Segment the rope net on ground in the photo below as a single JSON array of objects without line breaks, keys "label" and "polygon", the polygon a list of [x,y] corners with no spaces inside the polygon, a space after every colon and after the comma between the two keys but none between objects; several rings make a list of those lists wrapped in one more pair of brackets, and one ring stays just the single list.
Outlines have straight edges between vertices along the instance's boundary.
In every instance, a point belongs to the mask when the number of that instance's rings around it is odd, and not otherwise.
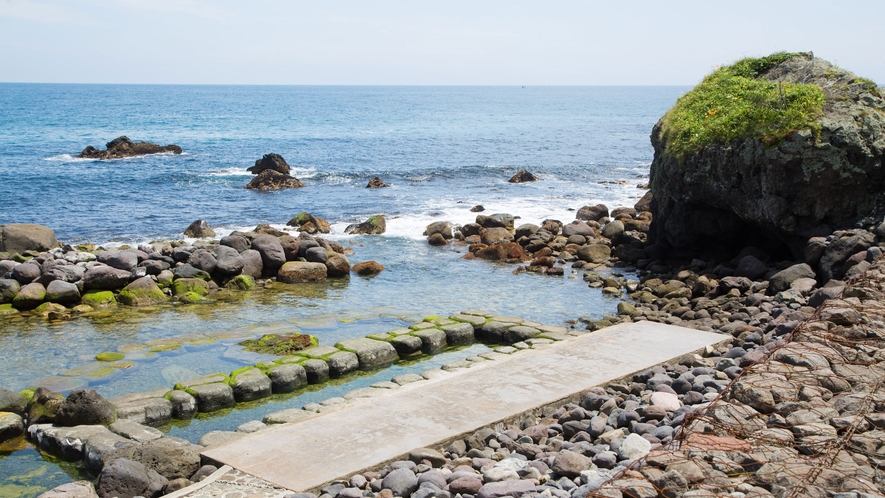
[{"label": "rope net on ground", "polygon": [[686,415],[672,442],[655,450],[586,496],[591,497],[712,497],[723,496],[832,497],[847,492],[841,497],[885,496],[885,262],[879,260],[866,272],[850,282],[839,298],[827,300],[811,317],[785,336],[783,343],[758,362],[747,367],[708,405]]}]

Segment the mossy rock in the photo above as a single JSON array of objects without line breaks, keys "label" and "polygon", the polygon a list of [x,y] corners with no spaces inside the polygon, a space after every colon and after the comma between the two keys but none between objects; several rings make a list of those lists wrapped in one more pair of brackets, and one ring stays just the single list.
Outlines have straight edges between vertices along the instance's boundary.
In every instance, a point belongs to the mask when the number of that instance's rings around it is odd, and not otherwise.
[{"label": "mossy rock", "polygon": [[779,52],[766,57],[742,59],[731,65],[723,67],[709,75],[691,91],[682,96],[661,120],[661,132],[666,144],[666,152],[681,160],[713,143],[727,143],[738,138],[753,138],[769,145],[776,145],[798,130],[809,130],[816,135],[821,131],[820,119],[826,98],[823,90],[819,85],[770,81],[759,76],[791,58],[807,54]]},{"label": "mossy rock", "polygon": [[111,366],[100,368],[85,375],[86,378],[91,378],[93,379],[106,377],[114,374],[118,372],[118,370]]},{"label": "mossy rock", "polygon": [[237,275],[226,284],[226,287],[231,288],[235,288],[241,290],[251,290],[257,287],[257,283],[253,277],[248,275]]},{"label": "mossy rock", "polygon": [[259,338],[246,340],[239,343],[247,351],[280,356],[292,355],[293,353],[307,349],[318,345],[318,339],[314,336],[307,334],[294,334],[288,335],[266,334]]},{"label": "mossy rock", "polygon": [[161,344],[150,347],[149,351],[154,353],[170,351],[179,349],[182,347],[180,343],[168,343],[166,344]]},{"label": "mossy rock", "polygon": [[0,316],[6,316],[10,315],[19,314],[19,312],[17,309],[13,308],[11,303],[7,303],[9,304],[4,304],[0,305]]},{"label": "mossy rock", "polygon": [[112,362],[122,360],[125,356],[125,354],[120,352],[103,352],[96,355],[96,360],[106,362]]},{"label": "mossy rock", "polygon": [[187,304],[198,304],[204,302],[209,302],[209,300],[205,299],[203,295],[202,295],[197,292],[189,292],[178,296],[178,300],[182,303]]},{"label": "mossy rock", "polygon": [[93,307],[85,304],[79,304],[81,305],[74,306],[71,310],[72,313],[79,314],[83,314],[92,312],[94,309]]},{"label": "mossy rock", "polygon": [[118,369],[128,369],[133,367],[137,364],[133,361],[118,361],[110,364],[110,368],[111,367]]},{"label": "mossy rock", "polygon": [[207,282],[198,278],[181,278],[174,280],[172,284],[173,294],[177,296],[183,296],[191,293],[195,293],[201,296],[206,296],[209,292],[209,286]]},{"label": "mossy rock", "polygon": [[101,290],[89,290],[81,298],[81,303],[88,306],[95,308],[110,306],[115,305],[117,301],[114,296],[113,292]]},{"label": "mossy rock", "polygon": [[52,312],[61,313],[67,313],[68,309],[63,306],[63,305],[55,303],[46,302],[38,306],[34,311],[35,312],[42,315],[47,315]]},{"label": "mossy rock", "polygon": [[155,284],[149,288],[131,288],[128,286],[119,292],[118,299],[122,304],[132,306],[147,306],[167,301],[167,295]]}]

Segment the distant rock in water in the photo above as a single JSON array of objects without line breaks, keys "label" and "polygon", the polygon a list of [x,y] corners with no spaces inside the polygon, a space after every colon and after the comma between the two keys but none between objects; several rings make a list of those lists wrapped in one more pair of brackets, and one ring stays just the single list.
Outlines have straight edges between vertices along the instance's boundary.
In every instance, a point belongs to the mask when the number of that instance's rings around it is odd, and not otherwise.
[{"label": "distant rock in water", "polygon": [[262,158],[256,161],[255,165],[246,170],[257,175],[245,188],[256,190],[275,190],[304,187],[304,184],[296,178],[289,175],[291,169],[283,157],[275,153],[264,154]]},{"label": "distant rock in water", "polygon": [[385,188],[390,186],[384,182],[379,177],[375,176],[370,179],[370,180],[367,185],[366,188]]},{"label": "distant rock in water", "polygon": [[245,187],[246,189],[263,190],[275,190],[291,188],[299,188],[304,187],[304,184],[296,178],[276,171],[268,169],[261,172]]},{"label": "distant rock in water", "polygon": [[510,183],[519,183],[540,181],[540,179],[528,171],[526,170],[521,170],[511,177],[508,181]]},{"label": "distant rock in water", "polygon": [[173,144],[162,146],[148,142],[134,142],[125,136],[121,136],[106,144],[106,150],[99,150],[92,146],[88,146],[80,153],[79,158],[100,159],[100,160],[111,159],[116,159],[162,153],[182,154],[182,149],[178,146]]},{"label": "distant rock in water", "polygon": [[356,235],[361,234],[365,235],[370,234],[383,234],[386,230],[386,221],[384,215],[372,215],[365,222],[350,225],[345,228],[345,233]]},{"label": "distant rock in water", "polygon": [[873,225],[885,212],[885,100],[874,82],[859,77],[809,53],[794,54],[780,53],[757,59],[744,59],[713,73],[676,103],[653,128],[651,140],[655,153],[650,169],[652,223],[648,240],[663,251],[687,254],[707,250],[724,252],[751,245],[800,257],[808,238],[831,233],[833,229]]},{"label": "distant rock in water", "polygon": [[201,238],[208,238],[215,237],[216,233],[211,228],[205,220],[196,220],[188,226],[183,233],[186,237]]},{"label": "distant rock in water", "polygon": [[274,153],[270,153],[265,155],[260,159],[255,161],[255,165],[247,169],[247,171],[257,175],[266,170],[273,170],[285,175],[289,175],[290,171],[290,167],[281,155]]}]

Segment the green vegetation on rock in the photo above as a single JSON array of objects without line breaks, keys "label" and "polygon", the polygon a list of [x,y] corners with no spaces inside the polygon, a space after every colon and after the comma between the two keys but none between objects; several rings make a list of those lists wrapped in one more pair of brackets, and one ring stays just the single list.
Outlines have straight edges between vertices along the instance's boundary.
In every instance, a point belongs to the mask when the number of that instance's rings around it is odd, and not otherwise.
[{"label": "green vegetation on rock", "polygon": [[125,353],[115,352],[104,352],[97,354],[95,358],[99,361],[110,362],[121,360],[125,357]]},{"label": "green vegetation on rock", "polygon": [[742,59],[730,66],[723,67],[708,76],[692,90],[680,98],[662,119],[662,132],[668,153],[681,159],[714,143],[726,143],[739,138],[753,138],[768,144],[778,143],[795,131],[809,130],[816,134],[820,131],[819,119],[823,114],[825,95],[822,88],[813,84],[799,84],[756,79],[764,72],[792,58],[804,54],[780,52],[766,57]]},{"label": "green vegetation on rock", "polygon": [[252,276],[240,274],[236,276],[228,282],[227,287],[235,287],[241,290],[251,290],[255,288],[257,284],[255,280]]},{"label": "green vegetation on rock", "polygon": [[257,339],[251,339],[240,342],[239,345],[244,346],[244,350],[258,353],[269,354],[280,356],[289,355],[318,345],[318,339],[314,336],[306,334],[278,335],[274,334],[266,334]]},{"label": "green vegetation on rock", "polygon": [[90,306],[94,308],[116,304],[116,300],[112,292],[110,291],[91,290],[86,292],[81,299],[82,304]]}]

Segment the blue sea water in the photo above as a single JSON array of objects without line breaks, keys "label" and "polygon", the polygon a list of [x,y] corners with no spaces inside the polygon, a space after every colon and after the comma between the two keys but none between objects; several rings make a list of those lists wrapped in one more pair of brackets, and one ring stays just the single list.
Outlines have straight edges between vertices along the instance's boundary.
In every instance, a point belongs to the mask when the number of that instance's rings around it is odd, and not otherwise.
[{"label": "blue sea water", "polygon": [[[222,340],[207,346],[193,345],[147,358],[130,357],[135,366],[108,377],[82,379],[75,373],[91,371],[95,354],[155,340],[231,331],[255,335],[269,331],[303,331],[318,335],[321,344],[396,328],[424,316],[477,308],[557,325],[584,316],[595,318],[614,311],[617,301],[585,285],[571,268],[563,279],[513,273],[510,266],[460,259],[463,249],[428,247],[421,234],[427,224],[441,219],[463,224],[474,220],[470,207],[481,203],[489,213],[508,212],[534,224],[551,217],[568,223],[582,205],[631,206],[644,194],[652,152],[648,137],[653,125],[686,88],[678,87],[295,87],[0,84],[0,223],[38,223],[52,227],[62,242],[110,245],[182,238],[181,232],[195,219],[204,218],[220,235],[266,222],[279,228],[301,210],[330,220],[334,238],[354,249],[351,261],[377,260],[388,269],[374,279],[353,278],[266,293],[244,294],[238,301],[121,313],[54,323],[31,319],[0,322],[0,386],[15,389],[72,378],[109,396],[170,386],[170,376],[229,371],[256,360],[240,351],[233,340]],[[185,153],[107,161],[74,158],[87,144],[98,147],[122,134],[136,140],[179,144]],[[269,151],[283,155],[306,188],[261,193],[242,188],[252,177],[245,169]],[[43,461],[34,450],[4,452],[0,446],[0,479],[37,472],[53,478],[20,481],[30,491],[58,485],[59,467]],[[204,430],[235,428],[249,413],[239,412],[172,432],[195,441]],[[386,215],[388,232],[380,236],[346,236],[344,227],[378,213]],[[507,178],[524,168],[543,179],[531,184],[509,184]],[[376,175],[392,186],[386,190],[363,188]]]}]

